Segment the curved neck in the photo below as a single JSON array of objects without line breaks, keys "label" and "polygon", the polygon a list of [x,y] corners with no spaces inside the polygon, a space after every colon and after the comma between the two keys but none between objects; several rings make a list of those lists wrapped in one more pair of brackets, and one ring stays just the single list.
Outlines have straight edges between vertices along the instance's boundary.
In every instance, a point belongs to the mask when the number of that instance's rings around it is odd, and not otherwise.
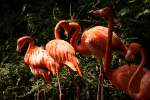
[{"label": "curved neck", "polygon": [[61,28],[61,24],[60,23],[55,26],[54,34],[56,39],[60,39],[60,34]]},{"label": "curved neck", "polygon": [[[140,66],[143,68],[145,66],[146,61],[146,57],[145,52],[143,48],[141,48],[141,52],[140,53],[142,57],[141,62],[139,66]],[[142,66],[143,66],[143,67],[142,67]]]},{"label": "curved neck", "polygon": [[64,24],[65,26],[66,22],[67,21],[63,20],[61,21],[60,21],[56,24],[54,32],[55,38],[56,39],[60,39],[60,32],[63,27]]},{"label": "curved neck", "polygon": [[75,28],[75,31],[72,36],[70,40],[70,44],[74,47],[76,51],[81,51],[81,49],[80,45],[77,44],[76,41],[79,37],[79,33],[81,32],[81,28],[79,24],[75,23],[71,22],[73,23],[69,23],[70,30],[71,28]]},{"label": "curved neck", "polygon": [[[129,84],[128,87],[128,92],[132,97],[136,97],[138,93],[139,92],[135,93],[131,90],[135,88],[133,88],[135,84],[134,79],[135,81],[138,77],[139,79],[139,76],[145,65],[145,61],[146,59],[145,58],[146,56],[143,48],[141,48],[140,50],[141,58],[142,56],[141,62],[138,67],[136,71],[134,72],[130,79],[129,83],[127,84]],[[131,67],[132,67],[132,66],[131,65]],[[140,83],[140,82],[139,81],[139,83]]]},{"label": "curved neck", "polygon": [[29,43],[28,48],[26,52],[27,53],[33,48],[35,47],[35,44],[32,38],[28,38],[24,40],[24,44]]},{"label": "curved neck", "polygon": [[104,72],[106,72],[106,73],[110,71],[111,62],[112,56],[112,34],[113,22],[113,18],[110,16],[108,19],[108,39],[106,47],[106,51],[104,61]]}]

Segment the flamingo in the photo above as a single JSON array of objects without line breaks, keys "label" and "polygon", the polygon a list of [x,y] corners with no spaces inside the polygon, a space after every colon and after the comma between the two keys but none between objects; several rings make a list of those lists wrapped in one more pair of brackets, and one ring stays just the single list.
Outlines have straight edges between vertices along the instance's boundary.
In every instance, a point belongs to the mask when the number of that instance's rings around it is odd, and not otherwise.
[{"label": "flamingo", "polygon": [[[76,29],[72,36],[70,40],[70,44],[74,47],[76,51],[84,55],[95,55],[98,59],[102,59],[104,57],[105,51],[108,35],[107,36],[108,30],[108,28],[106,27],[100,26],[96,26],[89,29],[83,32],[82,36],[81,37],[81,43],[78,45],[76,42],[76,41],[79,37],[79,33],[81,32],[81,28],[79,24],[74,22],[70,22],[69,25],[70,29],[73,28],[75,28]],[[122,43],[120,39],[116,34],[116,33],[113,32],[113,50],[116,51],[122,55],[124,55],[125,57],[126,52],[126,48],[124,44]]]},{"label": "flamingo", "polygon": [[[131,77],[130,82],[129,80],[128,91],[129,95],[136,100],[146,100],[150,99],[150,94],[149,96],[150,90],[150,71],[144,68],[146,60],[144,48],[142,48],[142,46],[140,44],[136,43],[131,43],[129,47],[127,52],[126,59],[130,59],[134,57],[131,57],[138,53],[140,53],[141,57],[142,57],[141,62],[138,66],[137,70],[134,73]],[[144,69],[145,73],[143,74],[141,74],[141,69],[143,71]]]},{"label": "flamingo", "polygon": [[78,67],[78,62],[79,64],[78,60],[75,55],[75,51],[73,47],[67,42],[63,40],[57,39],[56,39],[49,41],[46,45],[46,50],[48,53],[50,55],[58,62],[60,66],[56,68],[57,79],[58,81],[60,94],[59,95],[60,100],[62,100],[62,96],[60,95],[62,95],[60,85],[58,74],[58,68],[63,65],[65,65],[73,70],[78,72],[79,76],[83,77],[82,76],[79,66]]},{"label": "flamingo", "polygon": [[[119,66],[119,67],[113,70],[110,69],[111,62],[112,56],[111,58],[112,54],[112,35],[113,19],[112,12],[110,8],[108,7],[104,7],[106,8],[98,9],[100,10],[91,11],[92,14],[96,16],[101,16],[108,20],[108,41],[106,47],[106,51],[104,59],[104,72],[105,76],[109,79],[114,86],[125,92],[129,94],[128,91],[129,81],[132,82],[131,79],[133,78],[131,78],[134,72],[137,70],[138,66],[139,65],[132,64],[129,66],[128,64],[122,65],[124,66]],[[146,73],[146,70],[141,70],[137,73],[142,76],[143,75]],[[138,84],[134,84],[134,87],[138,87]],[[136,82],[139,82],[141,78],[135,78],[139,81]]]},{"label": "flamingo", "polygon": [[47,43],[45,48],[49,55],[50,55],[55,59],[53,60],[57,60],[57,62],[58,62],[60,66],[59,65],[57,69],[56,67],[56,74],[58,70],[58,69],[61,65],[65,65],[71,69],[78,72],[79,76],[83,77],[82,76],[80,69],[78,65],[79,62],[76,56],[75,55],[75,51],[73,47],[67,42],[63,40],[59,39],[55,39],[53,40],[52,40]]},{"label": "flamingo", "polygon": [[[64,29],[65,36],[68,37],[69,25],[69,21],[67,20],[61,20],[56,24],[54,32],[55,39],[49,43],[47,45],[47,51],[51,54],[49,55],[53,55],[54,58],[57,59],[61,59],[60,62],[62,65],[72,66],[73,65],[69,65],[72,63],[69,64],[70,61],[77,67],[79,75],[82,76],[77,64],[78,62],[78,61],[74,55],[75,55],[75,51],[73,47],[69,43],[65,41],[60,38],[60,33],[61,29]],[[57,44],[57,45],[56,48],[58,53],[54,53],[50,50],[54,50],[55,51],[52,45],[52,44],[56,45]],[[79,91],[78,93],[79,90],[77,85],[77,98],[79,98],[79,93],[78,95]],[[74,81],[74,78],[72,74],[70,72],[72,81]],[[58,54],[60,54],[61,52],[62,57],[60,58],[60,57],[58,58]],[[55,41],[59,43],[53,43],[55,42]],[[62,52],[62,48],[64,48],[63,50]],[[58,47],[57,46],[60,46],[60,48]],[[66,56],[67,55],[69,56]],[[75,61],[72,61],[73,60]]]},{"label": "flamingo", "polygon": [[60,38],[60,34],[61,28],[63,28],[65,32],[65,35],[68,36],[69,21],[65,20],[62,20],[60,21],[56,24],[54,32],[55,38],[55,39],[50,41],[47,43],[45,48],[49,55],[51,55],[59,64],[60,65],[65,65],[69,67],[71,69],[78,72],[79,76],[83,77],[82,76],[80,69],[78,65],[79,62],[76,56],[75,55],[75,49],[67,42],[61,39]]},{"label": "flamingo", "polygon": [[78,63],[79,63],[79,62],[76,56],[75,55],[75,50],[72,46],[71,44],[70,44],[66,41],[60,39],[60,32],[61,28],[64,28],[65,33],[66,37],[68,33],[67,33],[68,31],[69,21],[65,20],[62,20],[60,21],[56,24],[54,33],[55,37],[55,39],[50,41],[46,44],[46,50],[50,56],[51,55],[59,64],[59,66],[57,69],[56,67],[56,72],[59,85],[59,89],[60,93],[59,96],[60,100],[61,100],[62,96],[61,98],[62,93],[61,95],[61,90],[59,80],[58,73],[58,69],[60,66],[65,65],[71,69],[78,72],[79,76],[83,77],[82,76]]},{"label": "flamingo", "polygon": [[17,49],[16,47],[17,52],[20,52],[21,54],[21,50],[23,46],[27,43],[29,43],[28,48],[25,54],[24,59],[25,62],[28,66],[29,64],[29,67],[34,76],[39,77],[43,77],[45,80],[50,81],[50,78],[48,74],[50,72],[54,73],[52,74],[55,75],[55,67],[59,66],[58,65],[57,62],[55,62],[53,58],[41,47],[36,46],[34,40],[33,42],[33,38],[30,36],[24,36],[20,38],[17,41]]},{"label": "flamingo", "polygon": [[[55,75],[55,67],[59,66],[58,65],[57,62],[55,62],[53,58],[41,47],[36,46],[34,40],[33,42],[33,38],[30,36],[24,36],[20,38],[17,41],[17,46],[16,51],[21,53],[22,47],[27,43],[29,43],[28,48],[25,54],[24,58],[25,64],[26,62],[27,66],[28,64],[31,71],[34,76],[39,78],[43,78],[48,82],[50,82],[51,78],[50,80],[49,72],[50,72],[54,73],[52,74]],[[36,96],[37,100],[39,99],[39,89],[37,88],[38,89],[37,98]],[[38,88],[38,80],[37,82],[37,86]]]}]

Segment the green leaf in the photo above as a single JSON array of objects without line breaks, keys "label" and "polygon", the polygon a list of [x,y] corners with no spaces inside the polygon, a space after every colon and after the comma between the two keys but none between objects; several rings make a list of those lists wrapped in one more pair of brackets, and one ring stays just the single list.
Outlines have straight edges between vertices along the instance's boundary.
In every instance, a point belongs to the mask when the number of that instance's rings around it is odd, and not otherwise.
[{"label": "green leaf", "polygon": [[138,18],[143,15],[149,14],[150,12],[150,10],[149,9],[145,9],[145,10],[141,12],[136,15],[136,18]]},{"label": "green leaf", "polygon": [[120,16],[123,16],[129,13],[130,12],[129,8],[124,8],[120,10],[119,13]]},{"label": "green leaf", "polygon": [[72,78],[68,75],[66,78],[66,80],[70,81],[71,79]]},{"label": "green leaf", "polygon": [[148,3],[150,3],[150,0],[145,0],[145,4]]},{"label": "green leaf", "polygon": [[137,0],[129,0],[129,3],[133,3]]}]

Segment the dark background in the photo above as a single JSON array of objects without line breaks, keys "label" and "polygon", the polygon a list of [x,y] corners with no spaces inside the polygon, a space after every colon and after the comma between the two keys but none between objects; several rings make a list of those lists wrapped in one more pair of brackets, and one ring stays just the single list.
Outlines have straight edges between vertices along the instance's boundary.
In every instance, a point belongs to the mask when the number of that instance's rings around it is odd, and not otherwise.
[{"label": "dark background", "polygon": [[[56,24],[59,20],[75,18],[77,22],[81,25],[82,29],[84,30],[93,26],[97,25],[101,25],[106,26],[106,21],[102,19],[98,18],[92,18],[87,14],[91,9],[98,8],[102,8],[108,6],[112,8],[115,16],[115,21],[114,30],[122,40],[125,43],[137,42],[141,44],[144,48],[146,52],[147,58],[149,61],[150,53],[150,45],[149,47],[150,39],[150,0],[88,0],[1,0],[0,3],[0,62],[0,100],[11,100],[9,99],[17,100],[34,99],[37,92],[36,85],[36,79],[31,73],[28,67],[24,64],[23,57],[26,50],[24,48],[24,53],[20,55],[17,55],[16,51],[16,42],[17,38],[25,35],[29,35],[33,36],[35,40],[38,45],[45,45],[49,40],[54,39],[54,28]],[[75,92],[76,88],[76,82],[80,88],[80,100],[96,100],[97,84],[98,73],[99,71],[97,66],[99,65],[95,58],[91,57],[87,57],[77,54],[80,62],[81,69],[84,75],[84,79],[80,79],[79,76],[74,73],[75,77],[75,82],[72,82],[68,71],[66,68],[61,68],[59,72],[60,72],[61,83],[63,94],[63,100],[76,100],[76,94]],[[39,80],[40,94],[40,100],[58,100],[58,86],[55,77],[52,77],[52,81],[50,84],[46,84],[42,79]],[[104,94],[105,100],[123,100],[130,99],[126,94],[111,86],[109,81],[105,81]],[[113,65],[116,66],[122,65],[117,63],[119,58],[113,57]],[[150,69],[150,62],[148,61],[145,67]],[[140,62],[138,58],[135,62],[136,63]]]}]

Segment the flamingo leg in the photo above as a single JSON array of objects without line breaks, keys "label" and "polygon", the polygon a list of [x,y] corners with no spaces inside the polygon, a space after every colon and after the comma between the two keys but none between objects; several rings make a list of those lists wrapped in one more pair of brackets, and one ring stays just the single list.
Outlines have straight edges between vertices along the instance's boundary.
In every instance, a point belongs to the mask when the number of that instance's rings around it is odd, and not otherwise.
[{"label": "flamingo leg", "polygon": [[58,72],[57,70],[56,75],[56,77],[58,82],[59,90],[59,100],[62,100],[62,93],[60,83]]},{"label": "flamingo leg", "polygon": [[[99,61],[101,66],[100,67],[99,76],[98,81],[98,85],[97,96],[97,100],[104,100],[103,93],[104,89],[103,88],[103,82],[104,78],[103,73],[103,63],[101,59]],[[99,99],[99,97],[100,97],[100,98]]]},{"label": "flamingo leg", "polygon": [[36,98],[35,100],[39,100],[39,91],[40,93],[39,88],[39,80],[37,79],[36,83],[37,87],[37,91],[36,95],[35,99]]},{"label": "flamingo leg", "polygon": [[72,73],[71,74],[71,69],[69,69],[69,73],[71,77],[71,79],[76,88],[76,97],[75,95],[76,99],[77,100],[79,100],[80,94],[80,90],[79,86],[76,81]]}]

